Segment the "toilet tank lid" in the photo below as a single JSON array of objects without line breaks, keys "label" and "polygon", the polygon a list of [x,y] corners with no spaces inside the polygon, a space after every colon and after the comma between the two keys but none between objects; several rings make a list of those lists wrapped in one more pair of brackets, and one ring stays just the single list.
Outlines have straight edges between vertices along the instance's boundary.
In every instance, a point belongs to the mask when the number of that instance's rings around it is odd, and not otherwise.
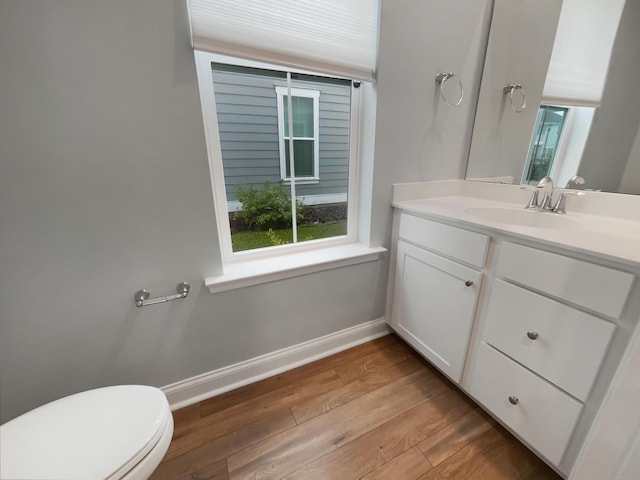
[{"label": "toilet tank lid", "polygon": [[136,385],[121,385],[90,390],[59,399],[22,415],[0,426],[0,478],[25,479],[62,479],[112,479],[121,477],[142,460],[158,441],[169,422],[171,414],[167,400],[163,392],[155,387]]}]

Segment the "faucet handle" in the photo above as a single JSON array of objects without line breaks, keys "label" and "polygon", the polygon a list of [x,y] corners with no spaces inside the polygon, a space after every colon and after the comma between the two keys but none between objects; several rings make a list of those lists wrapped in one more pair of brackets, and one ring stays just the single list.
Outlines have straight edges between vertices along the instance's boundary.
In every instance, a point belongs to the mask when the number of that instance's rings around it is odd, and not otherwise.
[{"label": "faucet handle", "polygon": [[576,175],[569,179],[565,187],[566,188],[573,188],[577,185],[583,185],[585,184],[585,180],[582,176]]},{"label": "faucet handle", "polygon": [[539,188],[530,186],[531,187],[523,186],[524,187],[519,187],[523,190],[527,190],[532,191],[532,194],[526,206],[525,205],[525,209],[533,209],[537,210],[538,208],[538,189]]},{"label": "faucet handle", "polygon": [[567,195],[583,196],[587,194],[582,191],[563,191],[560,195],[556,203],[552,209],[552,212],[559,214],[566,214],[565,200]]}]

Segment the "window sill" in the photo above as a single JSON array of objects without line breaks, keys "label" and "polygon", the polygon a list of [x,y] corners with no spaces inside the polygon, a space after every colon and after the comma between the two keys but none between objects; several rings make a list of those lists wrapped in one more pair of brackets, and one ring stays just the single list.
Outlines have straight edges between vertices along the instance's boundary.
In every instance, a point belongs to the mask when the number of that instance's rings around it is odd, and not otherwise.
[{"label": "window sill", "polygon": [[[320,182],[320,178],[318,177],[296,177],[295,180],[296,185],[312,184],[316,184]],[[284,185],[289,185],[291,184],[291,180],[290,178],[286,178],[285,180],[284,178]]]},{"label": "window sill", "polygon": [[263,258],[242,261],[226,264],[223,275],[205,278],[205,284],[211,293],[215,293],[294,277],[341,267],[379,260],[386,251],[385,247],[369,247],[356,243],[347,244],[285,254]]}]

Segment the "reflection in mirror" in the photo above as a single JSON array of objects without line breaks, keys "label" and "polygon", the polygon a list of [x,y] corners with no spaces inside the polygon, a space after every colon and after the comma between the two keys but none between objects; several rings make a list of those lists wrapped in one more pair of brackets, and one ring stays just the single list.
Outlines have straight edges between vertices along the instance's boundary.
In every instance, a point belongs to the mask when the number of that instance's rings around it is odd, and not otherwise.
[{"label": "reflection in mirror", "polygon": [[544,177],[553,175],[551,171],[556,157],[561,136],[564,130],[565,123],[569,109],[566,107],[562,107],[542,105],[539,109],[529,149],[527,161],[522,180],[522,183],[531,184],[536,184]]},{"label": "reflection in mirror", "polygon": [[[595,0],[564,0],[544,90],[532,133],[528,124],[519,141],[530,143],[526,156],[509,149],[505,141],[500,150],[491,150],[505,157],[498,160],[480,154],[487,148],[473,144],[481,135],[476,136],[476,129],[481,129],[483,125],[474,125],[474,133],[466,178],[504,181],[505,177],[513,177],[513,183],[535,184],[543,176],[551,176],[557,186],[565,186],[572,176],[581,175],[587,182],[577,188],[640,194],[640,28],[640,2],[617,0],[606,2]],[[583,70],[571,77],[569,72],[577,63]],[[581,38],[578,43],[568,48],[568,42]],[[561,51],[569,52],[569,57],[558,56]],[[603,63],[596,61],[598,55],[605,57]],[[589,90],[589,83],[596,83],[595,87]],[[484,118],[479,110],[478,119]],[[517,152],[523,152],[524,144]]]}]

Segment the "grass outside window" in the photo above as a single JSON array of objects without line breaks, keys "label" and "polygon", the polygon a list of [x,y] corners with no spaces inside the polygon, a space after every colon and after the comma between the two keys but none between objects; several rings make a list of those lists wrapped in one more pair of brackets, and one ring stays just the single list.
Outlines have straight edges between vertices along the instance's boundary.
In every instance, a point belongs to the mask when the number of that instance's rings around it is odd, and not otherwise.
[{"label": "grass outside window", "polygon": [[[251,230],[238,232],[231,235],[232,245],[232,250],[235,252],[259,248],[291,243],[293,238],[292,227],[279,229],[270,229],[263,231],[257,231]],[[346,235],[347,231],[347,224],[346,220],[333,222],[313,224],[298,225],[298,242],[318,239]]]}]

